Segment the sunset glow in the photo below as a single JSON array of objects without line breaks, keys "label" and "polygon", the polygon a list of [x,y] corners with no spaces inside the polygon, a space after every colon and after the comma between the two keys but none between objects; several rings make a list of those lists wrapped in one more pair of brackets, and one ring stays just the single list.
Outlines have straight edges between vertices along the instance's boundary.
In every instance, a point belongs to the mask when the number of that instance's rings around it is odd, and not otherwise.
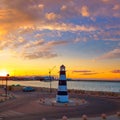
[{"label": "sunset glow", "polygon": [[[11,72],[12,75],[20,76],[25,75],[49,75],[49,69],[53,68],[53,65],[57,67],[52,71],[52,75],[58,76],[59,66],[63,64],[66,66],[67,72],[67,77],[71,78],[90,79],[105,79],[120,80],[120,0],[90,0],[92,1],[84,0],[69,0],[69,2],[66,0],[12,0],[12,2],[9,0],[1,0],[0,3],[0,70],[3,68]],[[1,71],[0,76],[7,73]]]},{"label": "sunset glow", "polygon": [[7,76],[8,72],[5,70],[1,70],[0,72],[0,76]]}]

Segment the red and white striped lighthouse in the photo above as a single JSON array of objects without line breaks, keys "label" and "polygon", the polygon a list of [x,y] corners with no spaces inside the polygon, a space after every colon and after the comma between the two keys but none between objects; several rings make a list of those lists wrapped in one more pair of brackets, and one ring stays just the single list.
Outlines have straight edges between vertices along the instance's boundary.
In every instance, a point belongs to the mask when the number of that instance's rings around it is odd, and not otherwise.
[{"label": "red and white striped lighthouse", "polygon": [[68,97],[67,87],[66,74],[65,67],[66,66],[62,65],[60,67],[60,77],[58,85],[58,89],[56,97],[56,101],[62,103],[64,103],[69,102]]}]

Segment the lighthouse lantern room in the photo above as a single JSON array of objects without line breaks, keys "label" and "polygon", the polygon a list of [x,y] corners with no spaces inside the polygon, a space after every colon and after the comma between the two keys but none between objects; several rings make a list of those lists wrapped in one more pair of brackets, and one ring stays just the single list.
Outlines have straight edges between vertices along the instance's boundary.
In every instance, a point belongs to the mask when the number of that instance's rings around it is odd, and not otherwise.
[{"label": "lighthouse lantern room", "polygon": [[69,102],[68,97],[67,87],[66,74],[65,66],[63,65],[61,65],[60,68],[60,76],[58,85],[58,89],[56,97],[56,101],[60,103],[65,103]]}]

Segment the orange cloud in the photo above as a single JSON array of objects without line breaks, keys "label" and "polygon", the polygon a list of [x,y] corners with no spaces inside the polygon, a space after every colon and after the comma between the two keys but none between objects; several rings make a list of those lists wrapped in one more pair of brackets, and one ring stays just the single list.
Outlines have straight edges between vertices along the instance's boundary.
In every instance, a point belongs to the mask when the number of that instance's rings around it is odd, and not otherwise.
[{"label": "orange cloud", "polygon": [[82,6],[81,11],[82,16],[85,17],[89,17],[90,15],[89,11],[87,6]]},{"label": "orange cloud", "polygon": [[117,49],[112,50],[107,53],[106,53],[103,55],[97,58],[97,60],[106,59],[115,59],[120,58],[120,49],[119,48],[115,48]]},{"label": "orange cloud", "polygon": [[65,31],[74,31],[72,32],[77,31],[87,31],[85,32],[89,31],[87,32],[94,31],[97,29],[95,27],[91,26],[90,27],[88,26],[89,27],[82,25],[77,25],[71,24],[61,23],[57,23],[47,24],[47,23],[44,25],[41,24],[40,26],[36,27],[41,30],[45,29],[52,30]]},{"label": "orange cloud", "polygon": [[27,43],[24,47],[26,48],[30,48],[40,46],[38,45],[42,45],[46,42],[42,39],[41,40],[31,41]]},{"label": "orange cloud", "polygon": [[[52,0],[46,1],[43,0],[34,2],[35,1],[30,0],[24,1],[26,0],[13,0],[12,4],[10,1],[6,0],[2,0],[1,4],[0,5],[1,6],[0,11],[0,35],[1,35],[5,34],[14,30],[18,30],[19,27],[30,26],[34,26],[39,24],[40,27],[43,26],[42,28],[46,28],[52,30],[67,29],[67,24],[69,29],[73,31],[78,31],[74,29],[77,29],[85,31],[91,31],[90,26],[87,27],[83,25],[84,26],[73,25],[75,24],[71,25],[66,23],[64,23],[64,19],[68,19],[76,16],[77,18],[80,13],[83,16],[79,16],[79,18],[84,17],[88,17],[93,18],[99,16],[115,16],[119,17],[120,16],[119,9],[119,2],[115,1],[110,1],[107,6],[105,5],[107,4],[103,3],[109,0],[103,0],[101,3],[101,0],[96,1],[96,0],[91,1],[93,2],[81,2],[81,0],[77,0],[76,2],[73,1],[67,2],[63,0],[59,1]],[[56,21],[56,23],[54,24],[50,22],[48,26],[48,20],[51,21],[57,20]],[[58,8],[57,12],[56,10],[55,12],[54,8]],[[61,21],[59,24],[58,21],[61,20]],[[58,26],[61,25],[62,25],[62,27]],[[55,26],[56,27],[58,28],[55,29]],[[110,5],[113,4],[112,6]],[[92,29],[93,31],[93,26]]]},{"label": "orange cloud", "polygon": [[45,16],[48,20],[55,20],[60,18],[60,15],[56,14],[52,12],[50,13],[46,13]]},{"label": "orange cloud", "polygon": [[22,57],[23,57],[27,59],[32,59],[45,58],[49,59],[50,58],[57,57],[57,54],[55,53],[50,52],[52,51],[36,51],[32,52],[22,53]]},{"label": "orange cloud", "polygon": [[79,73],[80,72],[85,73],[92,72],[89,70],[74,70],[73,72]]},{"label": "orange cloud", "polygon": [[27,25],[29,25],[31,23],[31,19],[28,18],[30,17],[26,14],[20,12],[20,11],[9,9],[11,10],[7,9],[9,10],[3,10],[1,11],[0,9],[0,14],[1,14],[2,11],[2,16],[0,15],[1,17],[0,20],[0,30],[3,31],[3,34],[8,33],[9,31],[13,32],[11,31],[19,28],[19,27],[26,24]]},{"label": "orange cloud", "polygon": [[116,4],[115,6],[114,4],[113,10],[119,10],[120,9],[120,5]]},{"label": "orange cloud", "polygon": [[24,44],[20,52],[20,56],[23,58],[30,59],[47,58],[53,58],[58,56],[58,55],[53,49],[54,47],[70,43],[67,41],[54,41],[46,42],[43,40],[37,40],[35,41],[31,41],[28,43]]},{"label": "orange cloud", "polygon": [[44,8],[44,4],[39,4],[38,6],[42,11]]},{"label": "orange cloud", "polygon": [[104,3],[111,1],[109,0],[102,0],[104,2],[106,2]]},{"label": "orange cloud", "polygon": [[71,72],[76,73],[82,73],[79,75],[92,75],[97,74],[99,73],[88,70],[75,70]]},{"label": "orange cloud", "polygon": [[120,73],[120,70],[118,69],[111,71],[113,73]]},{"label": "orange cloud", "polygon": [[64,45],[69,43],[69,41],[51,41],[46,44],[49,46],[53,46],[60,45]]},{"label": "orange cloud", "polygon": [[66,5],[62,5],[61,10],[64,11],[68,8],[67,7]]}]

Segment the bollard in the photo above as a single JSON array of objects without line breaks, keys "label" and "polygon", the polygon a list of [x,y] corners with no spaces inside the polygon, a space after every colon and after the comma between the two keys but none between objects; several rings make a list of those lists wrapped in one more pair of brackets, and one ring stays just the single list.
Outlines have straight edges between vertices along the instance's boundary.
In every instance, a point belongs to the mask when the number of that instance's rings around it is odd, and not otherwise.
[{"label": "bollard", "polygon": [[103,113],[101,116],[102,119],[106,119],[106,117],[107,119],[106,114]]},{"label": "bollard", "polygon": [[63,120],[68,120],[67,116],[63,116],[62,119]]},{"label": "bollard", "polygon": [[117,116],[120,117],[120,112],[117,112]]},{"label": "bollard", "polygon": [[63,105],[67,107],[69,105],[66,103]]},{"label": "bollard", "polygon": [[82,115],[82,120],[88,120],[87,117],[87,115]]}]

